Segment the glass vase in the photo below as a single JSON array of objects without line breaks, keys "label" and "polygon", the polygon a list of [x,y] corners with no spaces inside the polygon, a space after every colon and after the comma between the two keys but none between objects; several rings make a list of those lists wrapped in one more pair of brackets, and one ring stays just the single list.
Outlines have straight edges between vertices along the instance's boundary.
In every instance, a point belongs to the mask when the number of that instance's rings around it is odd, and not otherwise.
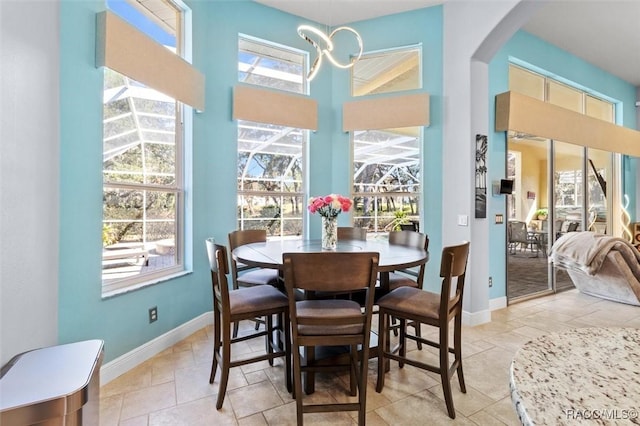
[{"label": "glass vase", "polygon": [[337,240],[337,217],[322,217],[322,250],[336,250]]}]

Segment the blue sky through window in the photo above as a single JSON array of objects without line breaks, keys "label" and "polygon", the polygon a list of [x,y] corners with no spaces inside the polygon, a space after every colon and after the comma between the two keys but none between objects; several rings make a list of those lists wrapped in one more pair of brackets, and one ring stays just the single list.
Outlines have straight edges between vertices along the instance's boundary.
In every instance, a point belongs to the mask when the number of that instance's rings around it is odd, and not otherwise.
[{"label": "blue sky through window", "polygon": [[159,43],[166,46],[176,47],[175,36],[166,32],[166,31],[131,5],[125,0],[107,0],[107,7],[113,12]]}]

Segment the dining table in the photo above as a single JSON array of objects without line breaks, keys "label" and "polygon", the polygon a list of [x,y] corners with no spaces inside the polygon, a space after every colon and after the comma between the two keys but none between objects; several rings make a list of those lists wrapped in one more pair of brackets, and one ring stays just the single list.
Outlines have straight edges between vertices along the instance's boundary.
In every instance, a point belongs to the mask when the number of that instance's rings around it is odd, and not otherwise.
[{"label": "dining table", "polygon": [[[387,239],[379,238],[365,240],[338,240],[336,249],[331,252],[379,252],[379,261],[378,266],[380,291],[384,294],[388,289],[388,282],[389,272],[417,267],[428,262],[429,258],[429,252],[421,248],[390,244]],[[285,239],[275,239],[238,246],[231,252],[235,261],[251,266],[274,269],[283,270],[283,253],[310,253],[328,251],[323,249],[321,240]],[[337,365],[345,362],[348,352],[335,347],[331,347],[315,355],[313,361],[319,365]],[[314,392],[314,374],[308,373],[305,378],[305,392],[309,394]],[[370,358],[377,357],[377,334],[372,331],[370,342]]]},{"label": "dining table", "polygon": [[[341,240],[337,242],[336,252],[379,252],[378,272],[380,272],[380,286],[383,291],[387,290],[387,283],[388,272],[415,267],[425,264],[429,259],[429,253],[424,248],[420,248],[389,244],[387,239],[379,239],[357,240]],[[323,252],[321,240],[285,239],[274,239],[240,246],[233,250],[232,255],[237,262],[256,267],[283,270],[283,253]]]}]

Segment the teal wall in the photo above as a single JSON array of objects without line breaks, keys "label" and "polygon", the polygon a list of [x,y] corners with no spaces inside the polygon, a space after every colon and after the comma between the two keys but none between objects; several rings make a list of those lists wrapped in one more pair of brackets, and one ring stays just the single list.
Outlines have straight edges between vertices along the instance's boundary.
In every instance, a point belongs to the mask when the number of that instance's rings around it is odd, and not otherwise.
[{"label": "teal wall", "polygon": [[[103,70],[95,67],[95,14],[104,10],[104,2],[62,0],[60,9],[61,31],[61,75],[60,79],[61,119],[61,181],[59,299],[59,343],[95,338],[105,339],[105,362],[112,360],[212,309],[210,279],[203,241],[209,235],[226,242],[227,233],[236,227],[236,123],[231,119],[232,89],[237,82],[237,36],[241,33],[309,51],[310,45],[297,36],[296,27],[308,21],[250,1],[189,2],[193,12],[193,64],[206,75],[206,110],[193,116],[192,181],[187,190],[191,214],[187,219],[188,233],[186,243],[188,274],[108,299],[101,298],[102,140],[102,96]],[[431,126],[425,130],[424,168],[425,172],[424,229],[431,237],[431,253],[439,253],[441,244],[440,209],[442,165],[442,116],[442,8],[436,7],[353,24],[365,41],[365,51],[423,43],[424,90],[431,95]],[[310,196],[334,192],[348,194],[351,168],[349,135],[342,132],[341,104],[349,98],[349,71],[335,69],[326,62],[310,87],[311,95],[319,104],[319,129],[311,134],[308,167]],[[159,320],[148,324],[148,308],[152,306],[158,306]],[[319,232],[319,219],[315,217],[310,220],[311,237]],[[428,268],[433,275],[437,275],[437,268]],[[339,220],[348,223],[348,215]]]},{"label": "teal wall", "polygon": [[[85,339],[101,338],[105,340],[105,361],[109,361],[212,309],[209,277],[203,252],[203,237],[211,232],[217,218],[200,209],[207,208],[215,212],[213,197],[207,198],[209,203],[195,212],[194,243],[186,248],[188,253],[193,249],[196,267],[193,272],[184,276],[109,299],[102,299],[101,291],[102,149],[102,100],[103,70],[95,67],[95,29],[96,13],[105,9],[102,1],[62,1],[60,7],[61,70],[60,75],[61,144],[60,209],[59,321],[59,342],[64,343]],[[193,160],[196,176],[208,174],[212,166],[203,158]],[[152,324],[148,324],[148,308],[152,306],[158,306],[159,320]],[[202,141],[197,147],[210,145],[209,141]],[[193,193],[194,201],[200,202],[198,194]]]},{"label": "teal wall", "polygon": [[[495,128],[495,95],[508,91],[508,68],[510,59],[533,66],[557,79],[563,79],[586,90],[590,90],[617,102],[618,124],[631,128],[636,129],[635,102],[635,90],[634,86],[524,31],[518,31],[493,58],[489,65],[489,77],[490,129]],[[506,296],[506,263],[505,251],[506,225],[496,227],[496,232],[491,232],[489,245],[492,256],[489,275],[493,277],[494,286],[490,289],[490,299]],[[505,177],[506,142],[505,132],[489,132],[489,168],[488,179],[491,182]],[[505,213],[505,197],[490,197],[488,217],[492,217],[496,214]],[[627,188],[635,195],[635,178],[628,180]],[[625,171],[631,176],[635,176],[634,165],[631,161]]]}]

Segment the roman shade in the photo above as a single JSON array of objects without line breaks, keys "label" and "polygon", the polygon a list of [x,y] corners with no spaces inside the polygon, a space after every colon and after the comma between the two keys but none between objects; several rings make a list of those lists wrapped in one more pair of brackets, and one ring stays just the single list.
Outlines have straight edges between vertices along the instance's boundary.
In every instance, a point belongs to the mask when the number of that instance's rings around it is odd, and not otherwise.
[{"label": "roman shade", "polygon": [[105,66],[165,94],[198,110],[203,111],[205,106],[205,77],[189,63],[111,12],[105,11],[97,14],[96,51],[96,67]]},{"label": "roman shade", "polygon": [[596,149],[640,157],[640,132],[632,129],[620,126],[595,118],[591,117],[511,91],[496,95],[496,110],[495,127],[496,131],[515,131],[564,142]]},{"label": "roman shade", "polygon": [[429,93],[390,96],[346,102],[343,107],[343,131],[384,129],[423,126],[429,126]]},{"label": "roman shade", "polygon": [[318,130],[318,109],[316,101],[306,96],[243,85],[238,85],[234,87],[233,108],[233,119],[238,119],[313,130]]}]

